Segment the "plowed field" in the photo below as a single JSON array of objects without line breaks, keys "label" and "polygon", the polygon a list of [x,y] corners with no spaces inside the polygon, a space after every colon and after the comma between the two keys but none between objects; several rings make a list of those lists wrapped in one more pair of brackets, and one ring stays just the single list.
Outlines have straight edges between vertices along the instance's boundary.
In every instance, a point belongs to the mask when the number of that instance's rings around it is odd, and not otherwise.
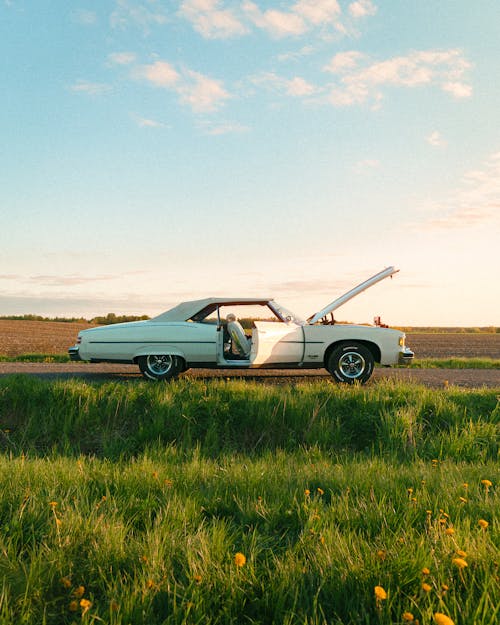
[{"label": "plowed field", "polygon": [[[68,347],[74,344],[78,333],[82,329],[93,327],[86,323],[71,323],[57,322],[0,320],[0,355],[11,356],[36,353],[51,354],[63,354],[67,352]],[[452,357],[479,358],[489,358],[500,359],[500,333],[407,333],[407,344],[416,353],[416,358],[448,358]]]}]

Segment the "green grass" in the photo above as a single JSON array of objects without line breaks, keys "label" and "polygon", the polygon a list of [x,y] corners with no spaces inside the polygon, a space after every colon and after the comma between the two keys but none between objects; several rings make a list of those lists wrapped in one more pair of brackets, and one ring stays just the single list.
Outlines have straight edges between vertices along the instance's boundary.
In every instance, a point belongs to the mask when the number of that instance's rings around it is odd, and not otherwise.
[{"label": "green grass", "polygon": [[[456,369],[500,369],[500,360],[491,358],[466,358],[456,357],[454,358],[429,358],[415,359],[410,368],[427,369],[439,368]],[[67,354],[21,354],[23,355],[11,356],[0,355],[0,362],[63,363],[67,363],[71,361]]]},{"label": "green grass", "polygon": [[[46,381],[14,376],[0,379],[0,425],[1,431],[0,490],[0,624],[55,625],[78,622],[126,625],[260,623],[297,625],[402,623],[402,613],[411,612],[421,625],[430,625],[434,611],[448,614],[457,625],[492,625],[498,621],[500,601],[498,499],[500,409],[496,390],[427,389],[419,386],[386,382],[370,388],[337,386],[327,382],[272,386],[243,381],[195,381],[183,378],[173,384],[119,383],[91,384],[80,381]],[[461,571],[452,561],[463,549],[468,566]],[[380,585],[387,591],[387,600],[376,601],[373,587]],[[247,562],[238,568],[233,557],[240,551]],[[488,521],[485,530],[477,522]]]}]

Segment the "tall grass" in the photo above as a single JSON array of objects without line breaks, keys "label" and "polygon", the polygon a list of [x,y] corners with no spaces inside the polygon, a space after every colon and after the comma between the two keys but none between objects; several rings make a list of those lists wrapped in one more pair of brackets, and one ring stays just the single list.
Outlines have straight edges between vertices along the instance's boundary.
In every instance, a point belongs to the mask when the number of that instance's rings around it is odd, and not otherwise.
[{"label": "tall grass", "polygon": [[82,453],[111,458],[140,453],[153,443],[175,444],[183,450],[198,446],[204,455],[216,456],[222,452],[253,452],[278,449],[293,450],[300,446],[352,451],[370,451],[396,455],[403,460],[442,458],[452,458],[462,461],[484,461],[498,458],[500,409],[495,389],[460,390],[452,387],[445,390],[434,390],[411,384],[386,381],[370,388],[340,386],[325,382],[301,383],[276,386],[233,380],[196,381],[181,378],[172,384],[152,384],[147,382],[90,384],[80,380],[48,382],[24,376],[14,376],[0,379],[0,426],[3,431],[1,449],[17,453],[44,454],[48,452],[78,455]]},{"label": "tall grass", "polygon": [[[384,383],[370,388],[343,388],[326,383],[268,386],[236,381],[179,381],[171,385],[46,382],[18,376],[0,380],[0,421],[4,453],[0,457],[0,625],[15,623],[56,625],[76,622],[145,625],[169,623],[285,623],[289,625],[403,623],[403,613],[410,613],[423,625],[431,624],[435,611],[449,615],[456,624],[492,625],[498,621],[500,600],[498,561],[498,455],[499,409],[495,391],[431,390],[403,384]],[[374,586],[383,586],[388,598],[376,600]],[[457,557],[469,566],[459,569]]]}]

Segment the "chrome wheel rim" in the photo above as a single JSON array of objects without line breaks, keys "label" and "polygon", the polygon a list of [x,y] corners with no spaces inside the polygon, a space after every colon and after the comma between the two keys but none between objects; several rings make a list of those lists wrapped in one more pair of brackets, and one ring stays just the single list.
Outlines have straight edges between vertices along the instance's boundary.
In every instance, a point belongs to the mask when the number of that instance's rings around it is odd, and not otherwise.
[{"label": "chrome wheel rim", "polygon": [[361,376],[365,369],[366,363],[362,355],[357,352],[350,351],[343,354],[339,362],[339,369],[343,376],[350,379],[355,379]]},{"label": "chrome wheel rim", "polygon": [[148,368],[153,374],[158,375],[164,375],[172,369],[173,365],[173,357],[170,355],[151,355],[147,357],[147,364]]}]

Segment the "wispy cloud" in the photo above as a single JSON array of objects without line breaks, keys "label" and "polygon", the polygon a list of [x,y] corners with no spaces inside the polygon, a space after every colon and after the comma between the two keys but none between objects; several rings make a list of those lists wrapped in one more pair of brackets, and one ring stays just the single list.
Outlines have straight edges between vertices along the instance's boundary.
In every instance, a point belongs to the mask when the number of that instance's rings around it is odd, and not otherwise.
[{"label": "wispy cloud", "polygon": [[274,92],[294,97],[305,97],[313,95],[318,89],[303,78],[298,76],[289,79],[279,76],[272,72],[266,72],[250,78],[250,82],[257,86],[262,86]]},{"label": "wispy cloud", "polygon": [[450,50],[433,50],[415,51],[405,56],[399,56],[380,61],[375,61],[357,51],[343,52],[334,56],[324,69],[337,76],[336,81],[331,85],[328,99],[334,106],[346,106],[368,102],[378,104],[383,98],[385,88],[393,86],[412,88],[424,85],[435,85],[457,98],[471,97],[472,89],[465,81],[465,73],[471,66],[464,56],[462,50],[452,49]]},{"label": "wispy cloud", "polygon": [[120,65],[125,66],[133,64],[136,60],[136,54],[132,52],[127,52],[118,52],[112,53],[108,55],[108,62],[112,65]]},{"label": "wispy cloud", "polygon": [[500,227],[500,152],[491,155],[482,165],[479,169],[466,172],[459,184],[456,192],[441,201],[430,204],[425,209],[433,215],[419,224],[410,224],[424,230],[461,229],[494,224]]},{"label": "wispy cloud", "polygon": [[154,86],[167,89],[177,93],[182,103],[187,105],[196,113],[209,112],[214,111],[221,107],[231,96],[224,86],[222,81],[215,79],[189,69],[184,68],[178,72],[171,63],[159,60],[152,64],[139,67],[134,70],[134,75],[145,80]]},{"label": "wispy cloud", "polygon": [[436,147],[445,147],[447,144],[446,140],[444,139],[439,131],[433,131],[431,134],[426,137],[426,140],[431,146]]},{"label": "wispy cloud", "polygon": [[156,120],[155,120],[134,115],[132,117],[136,123],[140,128],[165,128],[166,126],[165,124]]},{"label": "wispy cloud", "polygon": [[166,11],[159,0],[147,0],[147,2],[140,2],[132,0],[116,0],[115,7],[110,17],[110,23],[113,28],[124,30],[131,26],[135,26],[139,28],[147,35],[150,31],[151,27],[164,24],[168,21]]},{"label": "wispy cloud", "polygon": [[248,29],[237,16],[235,8],[222,8],[220,0],[186,0],[180,4],[179,15],[191,22],[195,30],[207,39],[228,38],[248,33]]},{"label": "wispy cloud", "polygon": [[82,9],[78,9],[73,12],[72,16],[74,21],[85,26],[91,26],[97,23],[97,14],[93,11]]},{"label": "wispy cloud", "polygon": [[230,134],[246,133],[251,129],[247,126],[233,122],[216,122],[204,120],[197,124],[204,134],[214,136]]},{"label": "wispy cloud", "polygon": [[348,8],[350,14],[355,18],[361,18],[373,15],[377,12],[377,8],[371,0],[358,0],[351,3]]},{"label": "wispy cloud", "polygon": [[78,93],[82,93],[91,96],[101,96],[106,94],[112,91],[112,86],[108,84],[104,83],[89,82],[84,80],[80,80],[70,87],[73,92]]}]

